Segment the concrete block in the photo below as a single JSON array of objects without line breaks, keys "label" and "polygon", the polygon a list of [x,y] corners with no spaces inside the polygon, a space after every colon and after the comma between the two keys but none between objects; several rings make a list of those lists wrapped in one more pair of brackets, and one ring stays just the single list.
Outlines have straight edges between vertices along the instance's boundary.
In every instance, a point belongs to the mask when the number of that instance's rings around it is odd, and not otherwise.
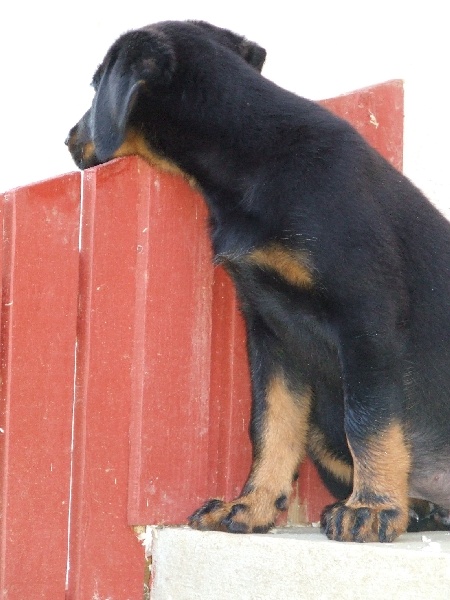
[{"label": "concrete block", "polygon": [[329,541],[317,528],[307,527],[278,529],[266,534],[239,535],[216,532],[201,532],[183,528],[154,528],[152,541],[153,579],[151,600],[347,600],[450,600],[450,532],[433,532],[405,534],[391,544],[372,543],[368,544],[345,543]]}]

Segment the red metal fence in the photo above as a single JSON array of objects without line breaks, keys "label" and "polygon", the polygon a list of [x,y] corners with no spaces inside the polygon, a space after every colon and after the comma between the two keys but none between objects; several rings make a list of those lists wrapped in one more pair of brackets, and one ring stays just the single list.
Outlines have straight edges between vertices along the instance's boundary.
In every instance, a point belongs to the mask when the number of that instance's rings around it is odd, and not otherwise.
[{"label": "red metal fence", "polygon": [[[234,496],[241,488],[250,464],[250,448],[247,433],[250,400],[244,329],[228,276],[219,268],[213,268],[205,224],[206,210],[201,197],[182,179],[156,171],[134,156],[80,174],[74,173],[6,193],[2,198],[3,225],[2,268],[0,445],[1,524],[0,587],[4,599],[137,600],[143,597],[145,559],[132,525],[180,523],[208,496]],[[353,122],[376,148],[401,169],[403,94],[401,82],[394,81],[323,103]],[[291,520],[316,520],[328,497],[309,462],[305,464],[291,504]]]}]

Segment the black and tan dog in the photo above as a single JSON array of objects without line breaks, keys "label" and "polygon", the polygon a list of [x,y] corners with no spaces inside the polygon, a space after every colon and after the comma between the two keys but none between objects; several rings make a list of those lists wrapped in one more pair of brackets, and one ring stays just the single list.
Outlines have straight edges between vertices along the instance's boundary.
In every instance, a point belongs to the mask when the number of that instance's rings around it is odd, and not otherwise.
[{"label": "black and tan dog", "polygon": [[391,541],[407,529],[410,498],[433,502],[435,521],[447,524],[450,505],[450,225],[422,194],[364,141],[352,127],[317,104],[288,93],[260,75],[266,51],[244,38],[202,22],[164,22],[124,34],[112,46],[92,79],[96,93],[91,108],[69,134],[67,143],[77,165],[83,169],[126,154],[139,154],[152,163],[185,174],[199,185],[209,208],[211,235],[216,262],[223,263],[235,282],[246,321],[253,393],[251,428],[254,462],[241,496],[230,502],[210,500],[189,519],[192,527],[240,532],[265,532],[285,508],[300,460],[309,452],[329,488],[341,501],[323,510],[322,527],[330,539],[354,541]]}]

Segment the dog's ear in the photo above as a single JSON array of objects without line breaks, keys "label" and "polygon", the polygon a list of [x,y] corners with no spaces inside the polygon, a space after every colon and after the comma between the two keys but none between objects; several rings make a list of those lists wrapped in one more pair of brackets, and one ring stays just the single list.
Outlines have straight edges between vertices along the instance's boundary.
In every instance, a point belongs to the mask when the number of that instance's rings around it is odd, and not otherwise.
[{"label": "dog's ear", "polygon": [[257,44],[244,39],[240,46],[240,53],[243,58],[252,66],[260,72],[261,72],[263,66],[266,58],[266,50]]},{"label": "dog's ear", "polygon": [[144,90],[151,91],[152,86],[164,86],[170,83],[175,67],[175,54],[172,46],[165,35],[155,30],[138,30],[123,35],[114,43],[94,77],[96,92],[91,111],[91,129],[96,155],[102,163],[111,158],[124,141],[130,117],[140,95]]}]

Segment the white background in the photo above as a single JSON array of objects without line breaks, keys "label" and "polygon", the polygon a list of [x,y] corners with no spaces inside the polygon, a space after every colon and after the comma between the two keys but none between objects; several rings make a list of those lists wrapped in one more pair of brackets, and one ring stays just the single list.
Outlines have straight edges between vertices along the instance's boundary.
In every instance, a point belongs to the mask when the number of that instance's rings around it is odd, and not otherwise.
[{"label": "white background", "polygon": [[447,1],[437,0],[411,2],[407,0],[335,0],[259,2],[199,0],[156,2],[133,0],[81,0],[74,2],[49,0],[20,2],[3,0],[0,9],[0,191],[75,170],[63,141],[69,129],[91,104],[92,91],[89,85],[93,72],[114,39],[128,29],[167,19],[204,19],[242,34],[267,48],[268,55],[263,75],[300,95],[314,99],[323,99],[394,78],[406,81],[404,172],[450,217],[449,148],[450,127],[449,86],[450,39]]}]

